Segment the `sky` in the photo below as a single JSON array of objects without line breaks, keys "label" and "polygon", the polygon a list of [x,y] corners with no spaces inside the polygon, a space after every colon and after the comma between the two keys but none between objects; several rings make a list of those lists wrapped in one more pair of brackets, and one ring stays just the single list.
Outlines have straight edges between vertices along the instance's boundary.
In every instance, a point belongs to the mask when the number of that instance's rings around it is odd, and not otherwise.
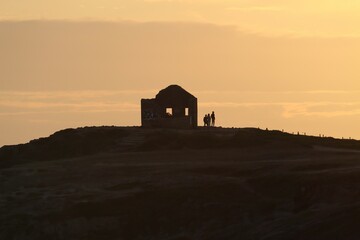
[{"label": "sky", "polygon": [[128,126],[140,125],[140,98],[153,98],[158,91],[172,84],[179,84],[199,99],[199,120],[205,113],[216,111],[218,124],[225,127],[256,127],[283,130],[289,132],[360,139],[360,75],[360,1],[321,0],[252,0],[85,0],[52,0],[44,1],[0,0],[0,145],[24,143],[35,138],[44,137],[64,128],[107,125]]}]

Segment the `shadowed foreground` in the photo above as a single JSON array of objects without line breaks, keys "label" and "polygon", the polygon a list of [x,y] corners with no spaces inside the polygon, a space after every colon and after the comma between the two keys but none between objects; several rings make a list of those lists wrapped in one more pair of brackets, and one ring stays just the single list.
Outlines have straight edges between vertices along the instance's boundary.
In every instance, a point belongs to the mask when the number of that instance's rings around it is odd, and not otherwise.
[{"label": "shadowed foreground", "polygon": [[182,239],[359,239],[358,223],[360,219],[360,146],[358,142],[290,135],[278,132],[263,131],[255,129],[205,129],[182,131],[160,130],[144,130],[136,128],[89,128],[60,131],[49,138],[37,140],[25,145],[4,147],[0,149],[0,190],[0,239]]}]

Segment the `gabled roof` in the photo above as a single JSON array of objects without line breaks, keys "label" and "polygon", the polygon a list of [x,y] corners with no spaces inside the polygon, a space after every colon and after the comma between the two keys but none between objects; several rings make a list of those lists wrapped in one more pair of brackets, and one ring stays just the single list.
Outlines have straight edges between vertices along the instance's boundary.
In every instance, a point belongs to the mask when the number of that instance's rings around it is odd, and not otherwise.
[{"label": "gabled roof", "polygon": [[178,85],[171,85],[166,88],[162,90],[156,95],[156,99],[160,99],[159,100],[166,98],[189,98],[196,99],[194,96]]}]

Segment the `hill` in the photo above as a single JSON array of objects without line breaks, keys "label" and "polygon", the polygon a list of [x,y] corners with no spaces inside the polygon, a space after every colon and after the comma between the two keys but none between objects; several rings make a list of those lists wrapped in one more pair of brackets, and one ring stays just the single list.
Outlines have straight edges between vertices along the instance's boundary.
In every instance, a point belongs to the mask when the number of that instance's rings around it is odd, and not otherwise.
[{"label": "hill", "polygon": [[0,155],[0,239],[298,239],[359,239],[357,221],[360,216],[358,205],[360,177],[360,141],[293,135],[276,131],[268,131],[250,128],[246,129],[201,128],[193,130],[175,130],[116,127],[88,127],[84,128],[62,130],[46,138],[34,140],[26,144],[1,147]]},{"label": "hill", "polygon": [[194,130],[154,129],[143,129],[136,127],[85,127],[76,129],[67,129],[57,132],[46,138],[42,138],[30,141],[29,143],[12,146],[5,146],[0,149],[0,159],[1,163],[11,161],[46,160],[50,160],[73,157],[78,157],[108,152],[125,152],[130,151],[134,152],[145,151],[171,150],[190,149],[227,149],[250,148],[262,147],[263,148],[289,148],[299,147],[312,148],[315,146],[360,150],[360,142],[355,140],[343,140],[327,137],[327,138],[299,135],[294,135],[277,131],[270,131],[251,128],[244,128],[240,129],[232,128],[201,128]]}]

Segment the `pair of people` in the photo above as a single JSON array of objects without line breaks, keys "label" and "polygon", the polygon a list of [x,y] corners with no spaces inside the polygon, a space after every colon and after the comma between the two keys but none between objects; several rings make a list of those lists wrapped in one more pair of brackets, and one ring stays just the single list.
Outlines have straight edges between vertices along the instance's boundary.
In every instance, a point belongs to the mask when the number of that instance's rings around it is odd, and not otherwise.
[{"label": "pair of people", "polygon": [[214,128],[215,124],[215,114],[213,110],[210,116],[210,114],[205,114],[204,119],[203,117],[204,125],[205,126],[213,126]]}]

